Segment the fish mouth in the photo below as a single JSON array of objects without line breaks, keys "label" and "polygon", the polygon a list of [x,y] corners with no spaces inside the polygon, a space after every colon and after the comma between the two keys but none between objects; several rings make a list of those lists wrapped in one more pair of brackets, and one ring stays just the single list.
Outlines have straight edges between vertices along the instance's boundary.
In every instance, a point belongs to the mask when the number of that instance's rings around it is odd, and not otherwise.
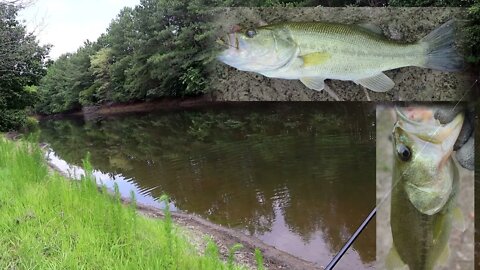
[{"label": "fish mouth", "polygon": [[[398,123],[405,131],[418,137],[425,141],[427,141],[436,144],[441,144],[447,140],[456,139],[461,128],[464,120],[463,114],[458,114],[450,123],[442,125],[439,121],[434,118],[433,113],[427,117],[426,121],[419,121],[412,118],[408,116],[408,107],[395,107],[396,113],[398,117]],[[419,110],[423,110],[434,111],[434,108],[422,108]]]},{"label": "fish mouth", "polygon": [[238,35],[239,33],[242,29],[243,28],[238,25],[233,25],[230,29],[228,33],[222,38],[217,39],[217,43],[227,48],[233,48],[237,50],[241,49],[240,48],[240,44]]},{"label": "fish mouth", "polygon": [[237,50],[239,50],[239,42],[238,37],[236,33],[230,33],[226,35],[225,34],[224,38],[220,38],[216,40],[217,43],[227,48],[233,48]]}]

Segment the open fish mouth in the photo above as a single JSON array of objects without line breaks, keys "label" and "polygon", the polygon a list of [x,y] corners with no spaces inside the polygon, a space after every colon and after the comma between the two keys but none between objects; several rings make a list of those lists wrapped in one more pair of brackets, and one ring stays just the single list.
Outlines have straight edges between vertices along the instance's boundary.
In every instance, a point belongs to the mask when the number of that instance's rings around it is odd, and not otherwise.
[{"label": "open fish mouth", "polygon": [[448,124],[441,125],[439,121],[434,118],[433,113],[433,109],[429,108],[414,108],[404,107],[406,108],[396,107],[396,112],[399,119],[398,123],[405,131],[418,137],[425,141],[437,144],[441,144],[446,140],[452,139],[451,137],[456,140],[456,138],[463,122],[463,115],[460,114],[455,117],[453,121]]},{"label": "open fish mouth", "polygon": [[239,42],[236,33],[228,33],[223,39],[221,38],[217,39],[216,42],[221,45],[227,48],[233,48],[237,50],[239,49]]},{"label": "open fish mouth", "polygon": [[216,40],[217,43],[228,48],[234,48],[238,50],[239,48],[239,44],[238,33],[241,29],[241,27],[237,25],[233,25],[235,26],[232,26],[228,34],[223,37]]}]

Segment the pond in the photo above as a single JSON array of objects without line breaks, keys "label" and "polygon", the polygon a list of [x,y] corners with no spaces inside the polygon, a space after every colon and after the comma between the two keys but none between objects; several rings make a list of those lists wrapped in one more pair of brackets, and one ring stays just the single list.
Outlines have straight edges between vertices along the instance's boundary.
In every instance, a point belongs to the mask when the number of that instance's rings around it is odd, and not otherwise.
[{"label": "pond", "polygon": [[[321,266],[327,264],[375,206],[375,119],[374,106],[367,103],[224,103],[197,108],[111,116],[87,120],[82,117],[41,121],[41,141],[48,143],[52,151],[49,155],[57,164],[81,166],[83,158],[90,152],[95,173],[108,187],[117,183],[121,192],[127,197],[133,190],[139,202],[156,205],[162,193],[168,194],[172,200],[172,209],[196,214],[211,221],[243,232],[291,254]],[[357,240],[335,269],[373,269],[375,258],[375,222],[372,222]]]}]

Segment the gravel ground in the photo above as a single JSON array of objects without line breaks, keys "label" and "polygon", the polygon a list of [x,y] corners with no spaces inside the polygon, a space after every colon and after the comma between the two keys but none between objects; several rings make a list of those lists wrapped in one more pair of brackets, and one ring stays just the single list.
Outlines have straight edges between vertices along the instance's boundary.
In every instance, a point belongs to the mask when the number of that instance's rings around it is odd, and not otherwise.
[{"label": "gravel ground", "polygon": [[[449,241],[451,254],[447,267],[437,267],[437,269],[461,269],[463,270],[474,269],[474,173],[460,167],[460,193],[458,197],[458,203],[464,214],[465,220],[467,227],[466,231],[462,232],[454,228],[452,231]],[[393,163],[392,156],[393,152],[392,143],[389,138],[395,121],[395,114],[391,107],[386,107],[378,104],[377,109],[377,204],[391,188],[391,180]],[[385,269],[385,258],[391,248],[392,242],[392,238],[390,228],[390,201],[388,198],[377,211],[377,239],[376,243],[377,251],[377,269]]]},{"label": "gravel ground", "polygon": [[[219,37],[229,32],[233,25],[239,25],[247,27],[257,26],[262,23],[269,23],[285,21],[324,21],[351,24],[367,23],[376,25],[382,29],[386,37],[404,42],[415,42],[443,23],[453,18],[461,20],[465,17],[466,9],[462,8],[380,8],[356,7],[334,8],[316,7],[314,8],[223,8],[218,11],[215,21],[218,28]],[[298,80],[271,79],[255,73],[239,71],[217,61],[213,66],[212,81],[212,93],[217,100],[236,101],[306,101],[333,100],[325,91],[318,92],[307,88]],[[385,72],[397,84],[394,88],[384,93],[377,93],[367,90],[368,96],[373,101],[449,101],[464,100],[469,98],[462,98],[467,89],[471,88],[473,84],[473,75],[468,72],[458,73],[448,73],[413,67],[397,69]],[[326,84],[344,100],[367,101],[365,89],[350,81],[327,80]]]}]

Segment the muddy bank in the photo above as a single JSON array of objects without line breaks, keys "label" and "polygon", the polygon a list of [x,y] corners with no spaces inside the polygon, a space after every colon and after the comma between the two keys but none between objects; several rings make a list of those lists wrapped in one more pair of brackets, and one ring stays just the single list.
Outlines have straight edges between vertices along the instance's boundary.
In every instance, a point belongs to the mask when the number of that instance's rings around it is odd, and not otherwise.
[{"label": "muddy bank", "polygon": [[49,115],[36,115],[36,119],[57,119],[69,116],[83,116],[87,120],[119,114],[149,112],[163,110],[170,110],[199,107],[214,104],[214,98],[209,93],[202,96],[189,98],[167,98],[150,101],[144,101],[124,103],[115,103],[84,107],[80,110]]},{"label": "muddy bank", "polygon": [[[463,20],[466,16],[466,8],[360,8],[356,7],[334,8],[314,7],[316,8],[225,8],[218,12],[216,20],[220,33],[227,33],[232,26],[237,24],[246,27],[254,27],[260,24],[288,21],[324,21],[351,24],[359,24],[366,23],[376,25],[382,29],[383,33],[387,38],[404,42],[414,42],[419,40],[436,28],[450,19]],[[385,72],[396,84],[394,88],[384,93],[377,93],[369,90],[365,92],[361,86],[349,81],[327,80],[326,84],[345,100],[367,101],[367,94],[372,101],[445,101],[468,100],[469,95],[464,96],[465,92],[472,87],[474,75],[467,72],[457,73],[448,73],[413,67],[407,67]],[[333,100],[330,96],[323,91],[319,92],[307,88],[298,80],[271,79],[255,73],[239,71],[226,65],[216,62],[214,67],[212,87],[214,95],[218,100],[239,101],[254,101],[259,100],[270,101],[310,101]]]},{"label": "muddy bank", "polygon": [[[308,262],[291,255],[266,244],[256,238],[245,235],[239,232],[213,223],[196,215],[184,213],[177,211],[172,211],[171,216],[175,224],[180,227],[187,237],[197,248],[200,253],[204,252],[207,242],[206,237],[211,238],[217,245],[222,258],[226,260],[229,254],[229,248],[238,243],[242,245],[242,249],[235,253],[235,262],[246,266],[251,269],[256,269],[255,249],[259,249],[262,253],[264,260],[264,264],[267,269],[321,269]],[[150,218],[164,218],[165,214],[163,210],[148,205],[137,203],[138,212]],[[54,171],[71,180],[71,176],[64,172],[53,163],[48,162],[49,167]],[[121,197],[122,202],[127,205],[131,203],[129,198]]]}]

